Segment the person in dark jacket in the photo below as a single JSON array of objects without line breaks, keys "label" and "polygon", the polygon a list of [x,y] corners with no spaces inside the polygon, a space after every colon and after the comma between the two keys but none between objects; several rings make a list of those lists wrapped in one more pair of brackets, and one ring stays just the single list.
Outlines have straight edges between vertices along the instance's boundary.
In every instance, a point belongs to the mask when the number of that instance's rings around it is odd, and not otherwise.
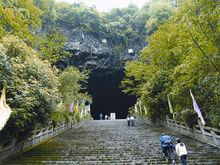
[{"label": "person in dark jacket", "polygon": [[168,158],[169,156],[169,159],[173,162],[171,163],[175,164],[174,157],[174,149],[175,147],[173,143],[174,140],[172,136],[167,135],[164,133],[162,133],[161,137],[160,135],[160,140],[162,152],[162,156],[165,160],[167,156]]}]

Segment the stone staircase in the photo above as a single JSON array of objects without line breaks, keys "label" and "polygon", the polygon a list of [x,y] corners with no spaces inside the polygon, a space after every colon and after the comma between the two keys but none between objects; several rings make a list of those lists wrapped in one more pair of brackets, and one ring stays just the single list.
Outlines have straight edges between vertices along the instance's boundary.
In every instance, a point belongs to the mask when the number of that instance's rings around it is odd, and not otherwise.
[{"label": "stone staircase", "polygon": [[[91,121],[77,128],[74,128],[48,141],[3,164],[36,165],[42,165],[40,164],[51,165],[61,164],[70,165],[94,165],[105,164],[113,165],[111,164],[124,165],[139,165],[137,164],[147,165],[154,164],[165,165],[169,164],[161,158],[161,154],[159,141],[159,137],[163,131],[170,134],[174,137],[180,137],[186,145],[188,150],[188,164],[208,165],[206,164],[215,165],[220,164],[220,149],[208,145],[169,131],[164,128],[155,128],[139,121],[135,121],[135,127],[129,127],[127,125],[126,120],[116,120],[112,121],[108,120],[103,120],[101,121]],[[176,155],[175,159],[178,165],[179,161]]]}]

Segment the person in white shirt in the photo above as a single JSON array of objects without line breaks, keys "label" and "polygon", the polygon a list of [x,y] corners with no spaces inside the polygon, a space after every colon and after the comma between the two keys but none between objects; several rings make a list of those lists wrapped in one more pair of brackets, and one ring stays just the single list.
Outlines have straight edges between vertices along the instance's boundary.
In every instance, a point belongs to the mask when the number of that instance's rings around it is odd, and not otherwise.
[{"label": "person in white shirt", "polygon": [[106,114],[105,116],[105,120],[108,120],[108,116]]},{"label": "person in white shirt", "polygon": [[131,126],[134,126],[134,117],[132,115],[130,118],[130,122]]},{"label": "person in white shirt", "polygon": [[176,139],[177,143],[175,147],[176,151],[176,152],[179,157],[181,161],[182,165],[187,165],[187,150],[185,144],[181,142],[182,141],[178,138]]},{"label": "person in white shirt", "polygon": [[127,119],[126,117],[127,121],[128,126],[130,126],[130,115],[127,115]]}]

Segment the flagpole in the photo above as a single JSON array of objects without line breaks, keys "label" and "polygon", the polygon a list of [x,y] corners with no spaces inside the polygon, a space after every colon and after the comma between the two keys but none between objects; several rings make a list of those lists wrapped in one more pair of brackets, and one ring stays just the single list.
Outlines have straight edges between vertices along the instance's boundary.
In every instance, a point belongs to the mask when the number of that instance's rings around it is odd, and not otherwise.
[{"label": "flagpole", "polygon": [[198,118],[197,122],[198,120],[198,124],[200,128],[204,141],[206,141],[205,132],[202,124],[200,118]]},{"label": "flagpole", "polygon": [[171,114],[172,114],[174,121],[176,121],[175,115],[170,101],[169,96],[170,95],[167,95],[169,108]]}]

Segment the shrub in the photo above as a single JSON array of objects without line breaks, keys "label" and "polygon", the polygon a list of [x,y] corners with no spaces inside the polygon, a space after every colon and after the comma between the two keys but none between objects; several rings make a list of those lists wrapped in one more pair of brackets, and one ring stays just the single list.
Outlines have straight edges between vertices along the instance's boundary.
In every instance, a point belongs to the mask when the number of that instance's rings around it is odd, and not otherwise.
[{"label": "shrub", "polygon": [[181,113],[183,120],[188,126],[192,128],[196,123],[197,125],[197,115],[193,110],[189,109],[186,109],[181,112]]}]

